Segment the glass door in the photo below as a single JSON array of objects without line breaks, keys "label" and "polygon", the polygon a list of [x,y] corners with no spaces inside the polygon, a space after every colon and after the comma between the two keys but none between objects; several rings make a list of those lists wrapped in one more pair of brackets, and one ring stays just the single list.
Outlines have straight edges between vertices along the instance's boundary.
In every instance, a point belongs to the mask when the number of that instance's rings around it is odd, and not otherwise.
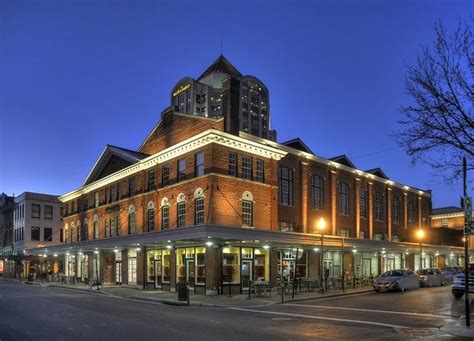
[{"label": "glass door", "polygon": [[189,282],[190,286],[190,287],[194,288],[195,280],[195,260],[193,259],[187,259],[186,262],[186,281]]},{"label": "glass door", "polygon": [[120,261],[118,262],[116,262],[115,273],[116,284],[118,284],[118,285],[122,284],[122,262]]},{"label": "glass door", "polygon": [[250,287],[250,283],[253,279],[252,262],[252,260],[242,260],[241,270],[242,280],[242,289],[249,289]]},{"label": "glass door", "polygon": [[155,286],[157,288],[161,288],[162,282],[162,263],[161,259],[159,260],[155,260],[154,263],[154,268]]}]

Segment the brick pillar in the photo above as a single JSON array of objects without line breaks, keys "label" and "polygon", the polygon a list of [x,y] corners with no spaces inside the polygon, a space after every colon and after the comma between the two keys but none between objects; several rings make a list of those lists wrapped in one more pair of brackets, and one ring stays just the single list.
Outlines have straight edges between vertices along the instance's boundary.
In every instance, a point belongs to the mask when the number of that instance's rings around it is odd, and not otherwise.
[{"label": "brick pillar", "polygon": [[369,239],[373,239],[373,192],[373,184],[372,182],[368,182],[368,213],[369,233]]},{"label": "brick pillar", "polygon": [[115,282],[114,278],[115,272],[115,256],[113,252],[107,251],[100,251],[99,258],[100,256],[100,270],[99,268],[101,283],[104,284],[114,284]]},{"label": "brick pillar", "polygon": [[336,171],[332,170],[330,172],[330,177],[331,207],[331,227],[332,235],[336,235],[336,226],[337,220],[336,222],[337,212],[337,175]]},{"label": "brick pillar", "polygon": [[387,226],[388,240],[392,241],[392,214],[391,210],[392,206],[391,201],[392,203],[392,189],[389,187],[387,187],[386,196],[386,218]]},{"label": "brick pillar", "polygon": [[308,218],[308,176],[309,176],[306,162],[300,162],[301,192],[301,213],[302,233],[309,233],[307,222]]},{"label": "brick pillar", "polygon": [[355,203],[355,238],[359,239],[360,231],[360,180],[359,178],[355,178],[354,183],[355,192],[354,190],[355,199],[354,201]]},{"label": "brick pillar", "polygon": [[407,194],[408,193],[404,192],[403,202],[404,218],[403,216],[404,222],[404,227],[406,231],[408,227],[408,214],[407,209],[408,211],[408,205]]},{"label": "brick pillar", "polygon": [[206,248],[205,260],[206,264],[206,295],[216,295],[221,282],[221,270],[220,249],[216,244],[215,246]]},{"label": "brick pillar", "polygon": [[128,283],[128,250],[122,250],[122,284],[127,285]]},{"label": "brick pillar", "polygon": [[278,284],[277,282],[278,274],[279,268],[278,270],[278,265],[279,251],[277,250],[272,249],[270,252],[270,281],[272,286],[274,287]]}]

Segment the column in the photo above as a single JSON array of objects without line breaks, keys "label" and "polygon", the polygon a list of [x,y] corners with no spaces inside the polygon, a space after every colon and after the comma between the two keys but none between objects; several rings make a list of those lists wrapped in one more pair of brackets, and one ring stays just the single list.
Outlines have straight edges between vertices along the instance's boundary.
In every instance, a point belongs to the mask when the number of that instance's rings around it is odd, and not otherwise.
[{"label": "column", "polygon": [[336,171],[332,170],[330,172],[330,180],[331,186],[330,184],[331,194],[331,227],[332,235],[336,235],[336,228],[337,206],[337,175]]},{"label": "column", "polygon": [[220,249],[218,245],[214,245],[206,248],[206,256],[205,254],[206,262],[206,295],[217,295],[218,289],[220,285],[221,281],[221,270],[222,268],[220,254]]},{"label": "column", "polygon": [[355,238],[359,239],[360,231],[360,180],[359,178],[355,178],[354,183],[355,192],[354,190],[355,200],[355,223],[356,233]]},{"label": "column", "polygon": [[386,196],[386,218],[387,226],[388,240],[391,241],[392,239],[392,193],[392,189],[389,187],[387,187]]},{"label": "column", "polygon": [[368,213],[369,233],[369,239],[373,239],[373,184],[372,182],[368,182]]},{"label": "column", "polygon": [[308,181],[308,169],[307,162],[300,161],[301,193],[301,216],[302,232],[309,233],[310,231],[308,227],[308,188],[309,190]]}]

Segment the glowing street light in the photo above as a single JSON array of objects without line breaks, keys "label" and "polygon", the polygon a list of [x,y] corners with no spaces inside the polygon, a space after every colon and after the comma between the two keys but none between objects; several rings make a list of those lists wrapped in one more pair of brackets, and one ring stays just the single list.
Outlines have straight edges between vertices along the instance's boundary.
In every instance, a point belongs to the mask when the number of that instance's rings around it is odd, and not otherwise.
[{"label": "glowing street light", "polygon": [[323,278],[323,267],[324,247],[324,231],[327,225],[325,220],[321,217],[318,221],[316,225],[321,235],[321,245],[320,266],[320,287],[319,291],[324,293],[325,292],[325,288],[323,286],[324,283]]}]

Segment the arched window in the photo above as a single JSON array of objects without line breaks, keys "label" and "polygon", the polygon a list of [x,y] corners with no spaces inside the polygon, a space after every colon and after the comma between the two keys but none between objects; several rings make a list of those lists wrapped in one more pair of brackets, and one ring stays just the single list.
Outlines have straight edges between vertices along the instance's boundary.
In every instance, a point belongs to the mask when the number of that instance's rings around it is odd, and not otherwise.
[{"label": "arched window", "polygon": [[339,211],[340,215],[348,216],[349,214],[349,185],[343,182],[339,182]]},{"label": "arched window", "polygon": [[153,202],[151,201],[149,201],[147,207],[147,225],[148,231],[153,231],[155,228],[155,206]]},{"label": "arched window", "polygon": [[242,203],[242,222],[244,226],[253,226],[253,196],[250,192],[246,191],[243,194],[241,199]]},{"label": "arched window", "polygon": [[64,231],[64,239],[66,243],[69,243],[70,241],[69,227],[68,224],[65,224]]},{"label": "arched window", "polygon": [[375,193],[374,219],[377,221],[383,221],[383,197],[382,193],[378,192]]},{"label": "arched window", "polygon": [[162,199],[161,204],[161,226],[162,230],[168,229],[169,227],[169,201],[166,197]]},{"label": "arched window", "polygon": [[398,197],[394,197],[393,202],[393,210],[392,214],[393,218],[393,223],[395,224],[399,224],[400,222],[400,200]]},{"label": "arched window", "polygon": [[203,224],[204,222],[204,193],[203,189],[199,188],[194,192],[195,208],[195,224]]},{"label": "arched window", "polygon": [[82,241],[88,240],[88,220],[86,217],[83,222],[82,231],[81,239],[84,240]]},{"label": "arched window", "polygon": [[94,239],[98,239],[99,237],[99,219],[97,215],[94,215],[94,220],[93,224],[95,225],[93,225],[94,231]]},{"label": "arched window", "polygon": [[180,193],[177,198],[177,227],[181,227],[185,225],[186,221],[185,222],[186,214],[186,198],[184,194]]},{"label": "arched window", "polygon": [[132,205],[129,206],[128,215],[128,233],[131,234],[135,233],[136,231],[136,216],[135,207]]}]

